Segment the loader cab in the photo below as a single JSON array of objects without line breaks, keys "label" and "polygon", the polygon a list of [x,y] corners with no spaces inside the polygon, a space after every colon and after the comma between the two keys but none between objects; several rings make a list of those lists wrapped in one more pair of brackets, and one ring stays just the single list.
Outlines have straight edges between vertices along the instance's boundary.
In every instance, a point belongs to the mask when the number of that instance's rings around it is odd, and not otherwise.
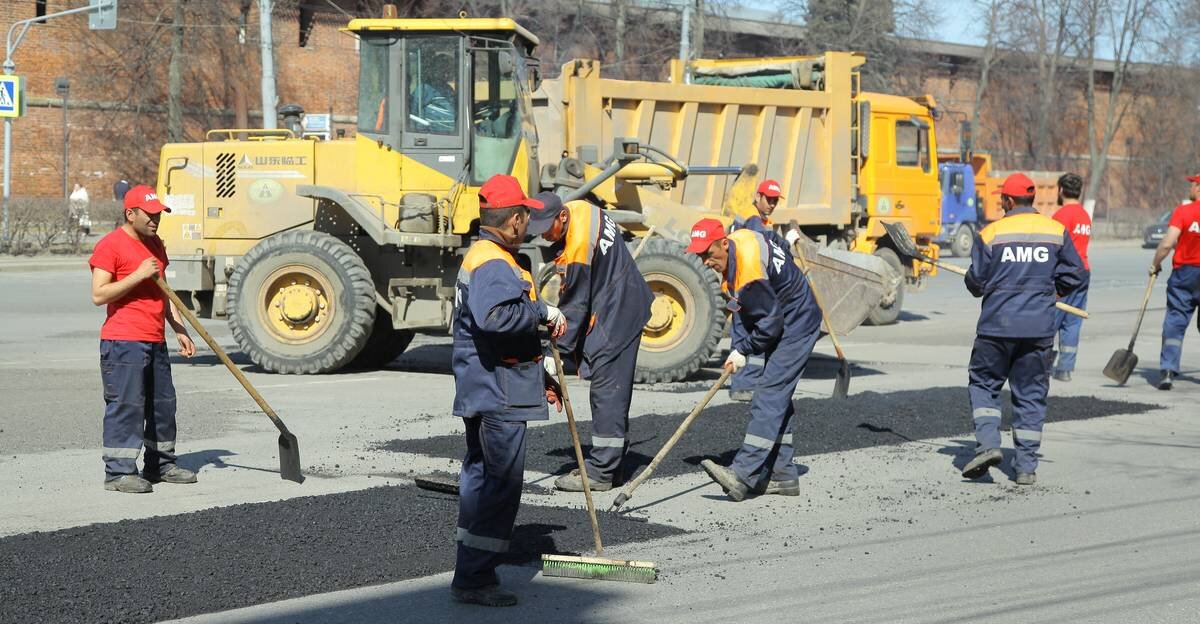
[{"label": "loader cab", "polygon": [[[536,192],[537,136],[533,121],[531,95],[538,82],[538,65],[533,53],[539,41],[510,19],[460,19],[365,19],[352,21],[346,29],[358,37],[360,65],[358,81],[358,125],[359,162],[389,163],[383,167],[360,168],[359,191],[368,195],[375,191],[424,194],[437,199],[446,198],[455,203],[453,231],[464,233],[478,213],[476,193],[466,192],[499,172],[516,176],[530,192]],[[398,188],[382,189],[388,183],[380,178],[398,179]],[[364,159],[363,151],[374,152]]]}]

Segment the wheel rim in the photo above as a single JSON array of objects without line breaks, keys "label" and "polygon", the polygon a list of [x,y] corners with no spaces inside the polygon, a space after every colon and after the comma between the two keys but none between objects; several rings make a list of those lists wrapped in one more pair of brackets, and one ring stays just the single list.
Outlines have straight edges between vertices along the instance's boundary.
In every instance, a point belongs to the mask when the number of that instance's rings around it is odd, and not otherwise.
[{"label": "wheel rim", "polygon": [[654,296],[651,307],[651,316],[643,329],[642,335],[641,348],[648,351],[664,351],[675,347],[688,335],[695,320],[696,301],[689,291],[675,276],[657,273],[643,275]]},{"label": "wheel rim", "polygon": [[332,284],[320,271],[310,266],[294,264],[281,267],[273,272],[265,279],[256,299],[259,304],[259,312],[263,327],[267,328],[273,338],[285,344],[304,344],[317,339],[328,330],[336,310]]}]

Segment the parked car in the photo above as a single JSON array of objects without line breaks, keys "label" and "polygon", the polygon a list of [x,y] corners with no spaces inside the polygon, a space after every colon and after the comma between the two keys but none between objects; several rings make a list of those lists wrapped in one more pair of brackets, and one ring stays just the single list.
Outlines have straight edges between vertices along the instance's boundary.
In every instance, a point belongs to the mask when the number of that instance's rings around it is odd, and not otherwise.
[{"label": "parked car", "polygon": [[1173,213],[1172,209],[1162,214],[1155,223],[1147,226],[1144,230],[1143,248],[1155,248],[1163,238],[1167,229],[1170,218]]}]

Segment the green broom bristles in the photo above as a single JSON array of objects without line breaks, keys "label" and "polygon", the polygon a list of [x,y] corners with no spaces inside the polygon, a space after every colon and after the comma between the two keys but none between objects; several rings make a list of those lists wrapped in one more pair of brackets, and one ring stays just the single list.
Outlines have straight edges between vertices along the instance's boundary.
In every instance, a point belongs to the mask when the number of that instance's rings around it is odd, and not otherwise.
[{"label": "green broom bristles", "polygon": [[542,570],[544,576],[562,577],[648,583],[655,583],[658,571],[654,562],[613,560],[593,557],[576,557],[556,555],[542,555]]}]

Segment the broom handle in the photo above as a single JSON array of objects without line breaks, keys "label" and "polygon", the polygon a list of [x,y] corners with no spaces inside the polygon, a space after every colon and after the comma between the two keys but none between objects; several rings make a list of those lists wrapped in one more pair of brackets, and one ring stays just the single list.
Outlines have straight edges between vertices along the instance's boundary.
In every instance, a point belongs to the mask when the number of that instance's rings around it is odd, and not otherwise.
[{"label": "broom handle", "polygon": [[1153,286],[1158,274],[1151,274],[1141,306],[1133,334],[1129,343],[1128,351],[1132,352],[1147,308],[1149,299],[1152,293]]},{"label": "broom handle", "polygon": [[556,368],[556,374],[561,394],[561,398],[565,408],[569,428],[577,461],[596,548],[597,555],[603,555],[603,547],[596,513],[591,493],[590,486],[580,442],[563,372],[562,362],[558,351],[556,338],[551,334],[551,349]]},{"label": "broom handle", "polygon": [[205,329],[187,306],[181,301],[176,293],[162,280],[161,276],[155,275],[154,281],[179,312],[197,332],[264,412],[272,421],[282,434],[289,434],[288,430],[280,418],[230,359],[225,352]]},{"label": "broom handle", "polygon": [[729,370],[725,369],[706,394],[682,422],[671,437],[658,452],[647,467],[635,479],[625,486],[623,493],[628,497],[650,476],[660,463],[688,429],[692,423],[731,375]]},{"label": "broom handle", "polygon": [[[967,273],[967,269],[957,266],[934,261],[924,258],[918,258],[919,260],[956,274],[965,276]],[[1078,308],[1061,302],[1056,302],[1055,307],[1062,311],[1085,319],[1089,318],[1089,314],[1084,310]]]},{"label": "broom handle", "polygon": [[839,359],[845,361],[845,357],[831,322],[828,316],[817,289],[813,283],[810,274],[810,269],[803,252],[803,248],[797,245],[793,245],[793,250],[797,252],[796,257],[798,260],[802,271],[809,285],[815,301],[820,311],[826,326],[829,331],[828,335],[834,347]]}]

